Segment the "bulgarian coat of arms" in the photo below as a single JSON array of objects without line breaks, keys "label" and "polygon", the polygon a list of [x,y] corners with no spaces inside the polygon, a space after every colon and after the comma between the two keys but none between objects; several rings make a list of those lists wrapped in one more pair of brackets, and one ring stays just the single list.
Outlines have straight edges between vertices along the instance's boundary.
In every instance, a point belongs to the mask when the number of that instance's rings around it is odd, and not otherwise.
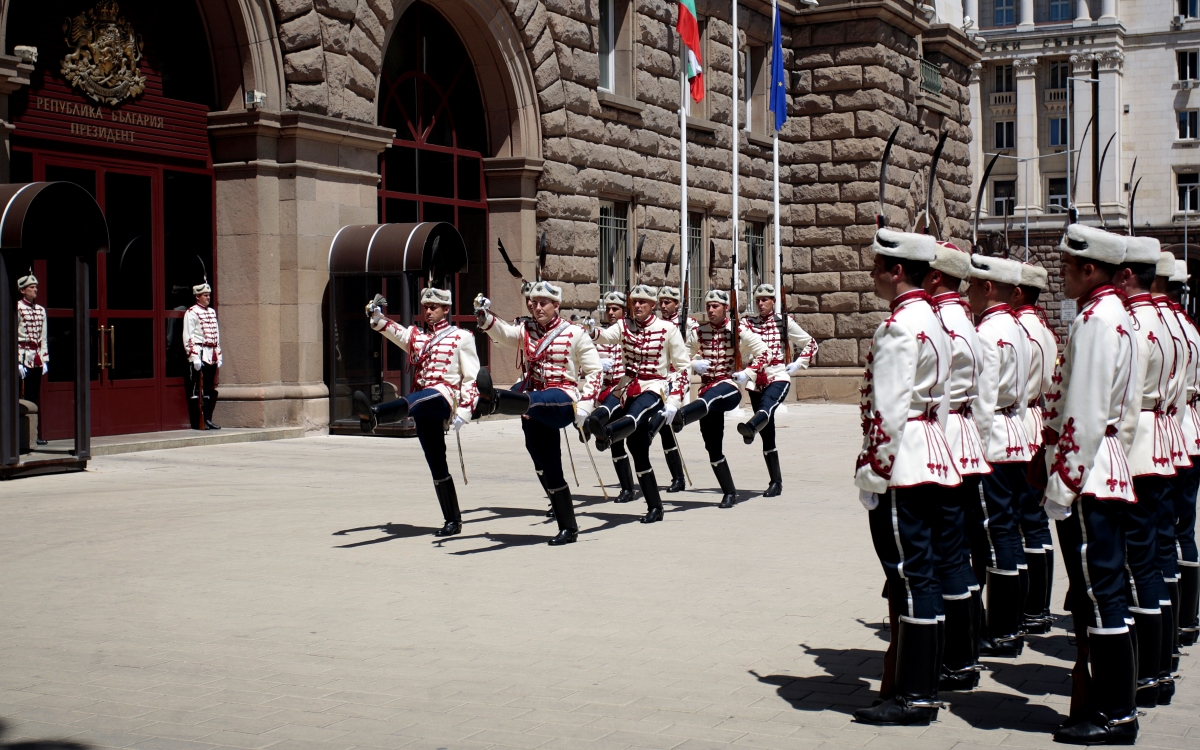
[{"label": "bulgarian coat of arms", "polygon": [[120,13],[118,4],[113,0],[100,0],[94,8],[64,21],[63,30],[66,43],[74,50],[62,59],[61,72],[69,83],[95,101],[112,106],[143,93],[147,78],[139,72],[138,63],[142,58],[143,39]]}]

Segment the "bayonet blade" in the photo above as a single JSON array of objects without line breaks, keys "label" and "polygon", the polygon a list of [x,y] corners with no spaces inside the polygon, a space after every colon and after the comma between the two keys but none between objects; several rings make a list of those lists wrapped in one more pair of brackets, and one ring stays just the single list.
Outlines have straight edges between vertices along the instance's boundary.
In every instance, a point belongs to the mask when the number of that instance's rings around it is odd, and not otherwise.
[{"label": "bayonet blade", "polygon": [[988,163],[979,185],[979,189],[976,197],[975,212],[972,231],[972,251],[976,253],[978,246],[978,230],[982,200],[987,188],[987,181],[993,169],[999,158],[1000,154],[994,154]]},{"label": "bayonet blade", "polygon": [[879,183],[879,209],[877,215],[877,227],[881,228],[885,226],[884,209],[885,203],[886,179],[890,153],[899,130],[899,126],[896,126],[889,137],[883,153],[880,166]]},{"label": "bayonet blade", "polygon": [[507,267],[508,271],[512,277],[524,281],[523,275],[521,273],[514,265],[506,251],[501,239],[497,238],[498,249]]},{"label": "bayonet blade", "polygon": [[932,158],[927,190],[925,205],[925,213],[926,221],[925,228],[925,233],[929,234],[929,228],[932,223],[932,218],[931,207],[933,191],[937,178],[937,171],[943,150],[948,136],[948,132],[944,132],[939,139]]}]

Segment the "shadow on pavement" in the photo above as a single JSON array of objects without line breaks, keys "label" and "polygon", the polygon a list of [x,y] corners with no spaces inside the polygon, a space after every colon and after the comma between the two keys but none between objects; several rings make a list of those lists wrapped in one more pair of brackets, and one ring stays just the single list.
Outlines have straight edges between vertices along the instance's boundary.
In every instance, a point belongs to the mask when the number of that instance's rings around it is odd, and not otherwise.
[{"label": "shadow on pavement", "polygon": [[1011,688],[1024,695],[1031,696],[1055,695],[1069,697],[1071,692],[1071,671],[1069,667],[1057,664],[1031,663],[1015,663],[992,660],[986,662],[990,670],[992,679],[1001,684]]},{"label": "shadow on pavement", "polygon": [[867,629],[874,630],[877,637],[884,642],[890,644],[890,629],[889,624],[885,621],[877,623],[869,623],[859,618],[856,621]]},{"label": "shadow on pavement", "polygon": [[6,741],[2,738],[8,732],[9,726],[5,719],[0,719],[0,750],[87,750],[91,746],[69,740],[26,740]]},{"label": "shadow on pavement", "polygon": [[1032,702],[1026,697],[980,690],[968,693],[943,693],[938,697],[950,704],[949,711],[977,729],[994,729],[1027,732],[1053,732],[1066,717],[1050,706],[1040,703]]},{"label": "shadow on pavement", "polygon": [[877,679],[882,671],[883,652],[860,649],[816,649],[800,644],[807,654],[814,657],[816,664],[827,674],[807,677],[795,677],[787,675],[761,675],[750,669],[752,675],[761,682],[775,686],[777,694],[797,710],[812,711],[832,710],[848,714],[860,707],[869,706],[876,696],[870,688],[869,679]]},{"label": "shadow on pavement", "polygon": [[404,524],[393,524],[389,523],[384,525],[361,527],[342,530],[334,533],[335,536],[345,536],[352,533],[370,531],[382,531],[386,536],[353,543],[335,546],[335,548],[353,548],[400,539],[432,535],[439,527],[421,527]]}]

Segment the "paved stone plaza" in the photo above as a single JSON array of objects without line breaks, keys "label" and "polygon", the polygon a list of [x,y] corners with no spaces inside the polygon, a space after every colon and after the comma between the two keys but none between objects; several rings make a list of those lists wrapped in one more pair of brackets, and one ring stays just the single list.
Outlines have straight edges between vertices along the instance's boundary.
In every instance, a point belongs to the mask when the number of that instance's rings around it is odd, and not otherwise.
[{"label": "paved stone plaza", "polygon": [[[766,479],[759,450],[744,446],[730,424],[726,443],[744,503],[723,511],[695,429],[681,441],[698,490],[667,498],[666,522],[648,527],[634,522],[644,504],[604,504],[581,443],[573,444],[579,475],[580,542],[560,549],[543,544],[554,533],[515,419],[470,426],[462,432],[470,485],[460,489],[466,520],[464,535],[443,541],[429,535],[442,521],[416,440],[327,437],[139,453],[99,458],[85,474],[27,479],[0,484],[0,716],[6,727],[0,747],[76,747],[22,742],[68,738],[82,747],[191,748],[644,748],[692,750],[727,745],[765,748],[1051,746],[1049,733],[1066,711],[1070,647],[1063,629],[1033,639],[1021,660],[992,662],[977,693],[949,696],[953,707],[929,728],[880,728],[854,724],[849,713],[872,700],[884,648],[882,580],[850,476],[859,437],[854,406],[795,404],[781,422],[785,496],[762,500]],[[1176,702],[1143,718],[1140,747],[1200,747],[1200,664],[1188,655]],[[615,479],[606,453],[597,457],[603,476]]]}]

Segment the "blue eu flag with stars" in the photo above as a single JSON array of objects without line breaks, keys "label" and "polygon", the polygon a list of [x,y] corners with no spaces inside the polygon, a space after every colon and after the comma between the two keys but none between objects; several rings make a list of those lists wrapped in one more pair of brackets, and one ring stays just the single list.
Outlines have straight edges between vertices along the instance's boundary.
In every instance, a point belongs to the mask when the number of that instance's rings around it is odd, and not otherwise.
[{"label": "blue eu flag with stars", "polygon": [[781,31],[779,11],[777,6],[775,12],[774,26],[771,61],[771,90],[769,98],[769,109],[774,113],[774,126],[776,131],[781,130],[786,119],[787,111],[787,97],[786,74],[784,68]]}]

